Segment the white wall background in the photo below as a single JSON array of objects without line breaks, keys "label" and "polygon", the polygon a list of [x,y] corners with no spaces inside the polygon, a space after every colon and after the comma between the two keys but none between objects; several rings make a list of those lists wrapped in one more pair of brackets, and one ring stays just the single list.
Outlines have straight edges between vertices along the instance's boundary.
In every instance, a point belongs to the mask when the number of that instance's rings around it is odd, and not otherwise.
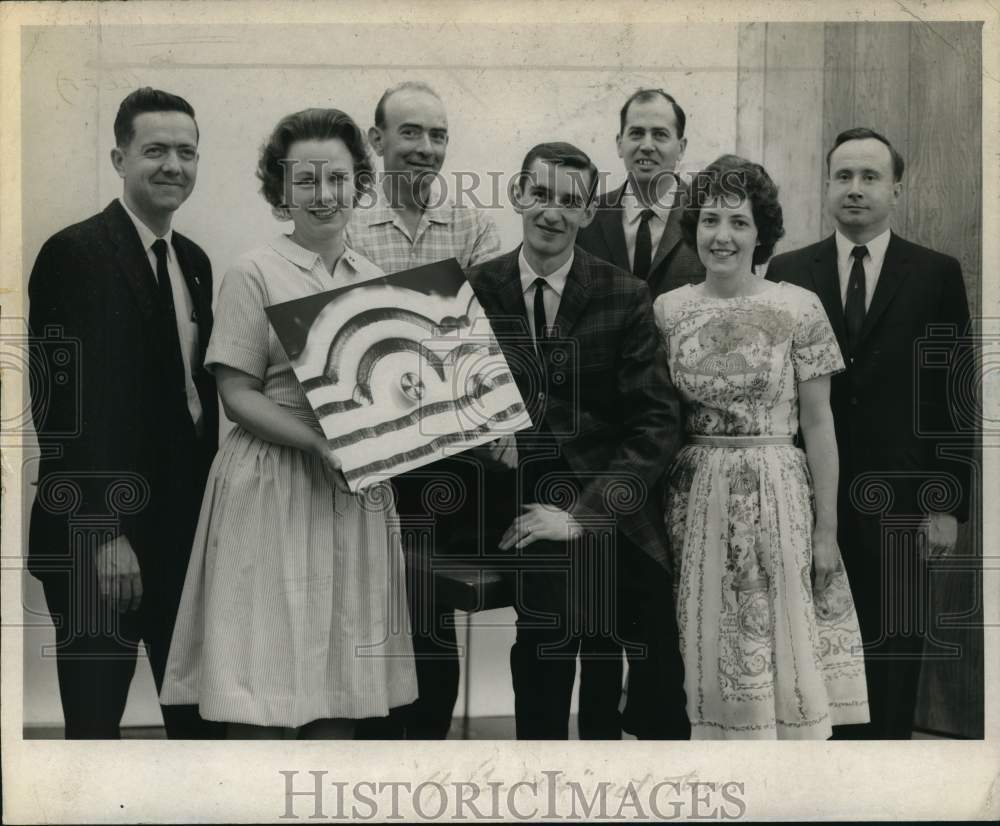
[{"label": "white wall background", "polygon": [[[687,110],[689,146],[681,170],[693,172],[736,145],[737,30],[735,25],[559,25],[556,37],[551,25],[486,26],[455,23],[441,27],[370,24],[46,27],[26,30],[22,43],[22,205],[25,278],[41,244],[50,234],[99,210],[120,193],[120,183],[110,163],[114,118],[121,98],[140,85],[152,85],[184,96],[195,107],[201,132],[199,179],[193,194],[175,218],[174,227],[195,239],[209,254],[218,278],[237,255],[279,230],[258,191],[254,173],[258,147],[280,116],[310,106],[337,106],[352,115],[364,130],[371,125],[374,105],[385,87],[409,78],[432,83],[447,104],[451,138],[444,172],[502,172],[504,183],[533,143],[565,139],[586,150],[615,186],[623,177],[614,144],[620,105],[639,86],[662,87],[673,94]],[[474,715],[513,714],[507,652],[513,637],[513,610],[489,612],[472,617],[470,712]],[[53,635],[39,586],[25,577],[24,720],[27,725],[62,723],[53,659],[41,654]],[[141,663],[126,712],[125,725],[160,721],[149,666]],[[506,206],[493,212],[506,250],[520,241],[520,219]],[[30,460],[24,468],[24,512],[27,516],[36,468]]]}]

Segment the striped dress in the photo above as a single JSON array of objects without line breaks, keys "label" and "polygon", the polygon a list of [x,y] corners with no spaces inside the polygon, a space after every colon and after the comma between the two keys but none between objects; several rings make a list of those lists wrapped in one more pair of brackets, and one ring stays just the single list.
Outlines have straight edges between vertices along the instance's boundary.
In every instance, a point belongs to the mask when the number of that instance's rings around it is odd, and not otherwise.
[{"label": "striped dress", "polygon": [[[336,491],[325,478],[319,460],[296,449],[264,441],[236,425],[224,440],[211,470],[173,636],[161,697],[163,704],[196,704],[205,719],[263,725],[296,727],[317,719],[384,717],[390,708],[414,701],[417,691],[406,600],[404,569],[390,485],[380,484],[357,496]],[[318,255],[279,235],[274,241],[243,256],[223,278],[206,365],[225,364],[263,380],[265,396],[319,430],[319,426],[263,309],[267,306],[383,276],[381,269],[348,248],[330,277]]]}]

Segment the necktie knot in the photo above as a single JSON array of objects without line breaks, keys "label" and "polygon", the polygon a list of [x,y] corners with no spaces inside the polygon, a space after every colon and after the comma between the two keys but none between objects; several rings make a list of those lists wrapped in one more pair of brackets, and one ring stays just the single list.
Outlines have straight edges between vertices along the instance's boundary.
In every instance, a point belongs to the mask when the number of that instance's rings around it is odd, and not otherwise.
[{"label": "necktie knot", "polygon": [[868,255],[868,251],[867,246],[861,245],[853,247],[851,254],[854,259],[860,260]]},{"label": "necktie knot", "polygon": [[648,223],[655,214],[654,210],[648,208],[643,210],[640,214],[640,223],[648,224]]},{"label": "necktie knot", "polygon": [[152,245],[152,249],[157,259],[166,259],[167,245],[165,239],[161,238],[157,238]]}]

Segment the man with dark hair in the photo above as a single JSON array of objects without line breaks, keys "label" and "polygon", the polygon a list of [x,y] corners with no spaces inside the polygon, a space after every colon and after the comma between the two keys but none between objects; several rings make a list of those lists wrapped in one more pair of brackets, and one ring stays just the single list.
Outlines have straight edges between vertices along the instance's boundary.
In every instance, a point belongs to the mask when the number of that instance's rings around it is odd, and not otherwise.
[{"label": "man with dark hair", "polygon": [[[871,723],[835,729],[834,738],[909,739],[929,611],[926,536],[933,552],[954,546],[958,520],[968,518],[970,466],[947,457],[946,446],[956,429],[950,409],[946,371],[919,358],[919,342],[935,334],[943,344],[967,333],[969,314],[960,264],[955,259],[903,239],[890,230],[891,216],[902,188],[903,159],[884,136],[870,129],[851,129],[839,134],[827,156],[826,206],[837,228],[830,238],[772,259],[766,278],[794,283],[818,293],[846,358],[847,370],[832,378],[831,397],[839,452],[838,539],[853,591],[864,645]],[[934,503],[933,488],[948,493]],[[871,507],[884,498],[884,508]]]},{"label": "man with dark hair", "polygon": [[[618,153],[625,165],[627,180],[621,187],[598,197],[595,220],[579,232],[578,243],[582,248],[647,282],[653,300],[667,290],[704,280],[704,268],[694,248],[683,239],[680,221],[690,188],[674,174],[687,146],[685,112],[672,96],[660,89],[639,89],[627,99],[620,111],[620,131],[616,138]],[[623,676],[621,647],[587,652],[581,669],[579,717],[581,736],[588,739],[614,739],[622,737],[618,708]]]},{"label": "man with dark hair", "polygon": [[523,243],[518,249],[471,269],[467,274],[487,314],[531,416],[533,428],[516,433],[519,462],[512,485],[521,511],[506,530],[499,545],[516,571],[517,639],[510,653],[518,739],[566,739],[577,657],[583,640],[610,638],[627,649],[631,666],[628,714],[641,737],[684,738],[689,736],[663,520],[659,481],[680,439],[679,404],[654,325],[648,286],[574,245],[578,231],[593,219],[596,170],[585,153],[568,143],[538,145],[528,153],[512,195],[523,225]]},{"label": "man with dark hair", "polygon": [[[55,234],[41,247],[29,280],[30,320],[35,358],[45,364],[50,351],[43,338],[54,334],[78,343],[77,381],[49,383],[33,400],[33,412],[42,454],[37,493],[31,514],[28,568],[42,582],[56,631],[56,662],[67,738],[118,738],[140,640],[144,642],[159,691],[208,470],[217,445],[218,415],[214,380],[202,367],[211,330],[212,271],[202,248],[170,229],[172,217],[194,188],[198,159],[198,131],[191,105],[178,96],[146,87],[124,98],[115,121],[116,144],[110,158],[123,183],[123,194],[100,213]],[[191,707],[162,707],[167,737],[205,737],[216,733]]]},{"label": "man with dark hair", "polygon": [[[448,122],[443,103],[432,87],[420,81],[406,81],[386,90],[375,108],[375,123],[368,132],[369,142],[383,162],[383,173],[372,205],[355,209],[347,234],[348,244],[390,274],[455,257],[463,269],[489,259],[499,252],[500,244],[495,222],[485,211],[459,203],[434,190],[449,145]],[[358,739],[444,739],[448,733],[457,699],[460,673],[453,610],[437,603],[432,583],[419,577],[412,565],[408,593],[420,696],[413,705],[391,711],[391,717],[362,721],[356,730]],[[474,456],[467,454],[444,458],[440,461],[394,479],[405,548],[432,525],[436,554],[475,552],[476,543],[482,543],[477,506],[484,496],[481,469]],[[424,492],[444,479],[468,493],[461,505],[442,514],[431,507],[435,497]]]},{"label": "man with dark hair", "polygon": [[620,112],[620,131],[616,138],[618,153],[625,165],[628,180],[620,187],[599,197],[595,221],[580,232],[578,242],[581,247],[646,281],[653,297],[687,283],[698,283],[704,279],[704,269],[694,249],[681,238],[680,218],[688,193],[688,186],[676,176],[676,167],[686,148],[686,114],[674,98],[661,89],[639,89],[626,101]]}]

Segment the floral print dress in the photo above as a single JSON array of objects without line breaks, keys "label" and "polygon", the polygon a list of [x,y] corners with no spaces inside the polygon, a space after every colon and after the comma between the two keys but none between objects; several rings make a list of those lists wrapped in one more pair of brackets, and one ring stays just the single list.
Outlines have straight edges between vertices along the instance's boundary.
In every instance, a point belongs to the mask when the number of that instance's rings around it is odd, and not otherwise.
[{"label": "floral print dress", "polygon": [[[813,510],[811,481],[804,452],[790,443],[743,445],[687,444],[679,452],[668,471],[666,522],[673,549],[675,595],[692,739],[826,739],[833,725],[868,722],[868,704],[858,623],[846,575],[842,568],[823,593],[814,593],[811,582]],[[799,287],[782,282],[754,295],[732,298],[707,297],[691,284],[660,296],[654,306],[657,324],[668,350],[672,378],[684,402],[687,436],[792,437],[798,432],[798,382],[841,371],[844,365],[835,337],[817,296]]]}]

